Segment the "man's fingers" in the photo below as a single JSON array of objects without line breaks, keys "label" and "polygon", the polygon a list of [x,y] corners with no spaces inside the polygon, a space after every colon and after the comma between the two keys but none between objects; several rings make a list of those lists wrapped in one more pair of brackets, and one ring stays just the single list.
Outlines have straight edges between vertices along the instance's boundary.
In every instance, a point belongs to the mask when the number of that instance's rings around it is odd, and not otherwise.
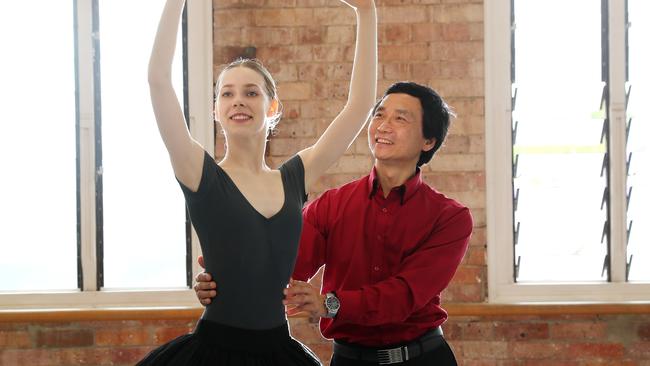
[{"label": "man's fingers", "polygon": [[216,289],[216,283],[214,282],[196,282],[193,288],[194,288],[195,291],[208,290],[212,290]]},{"label": "man's fingers", "polygon": [[198,262],[201,268],[205,269],[204,259],[202,255],[199,255],[198,258]]},{"label": "man's fingers", "polygon": [[301,296],[307,296],[312,295],[312,292],[307,290],[301,289],[287,289],[287,291],[285,291],[285,295],[288,299],[290,297]]},{"label": "man's fingers", "polygon": [[287,308],[286,314],[289,316],[297,315],[298,314],[304,312],[303,308],[298,306],[299,307],[295,307],[288,309]]},{"label": "man's fingers", "polygon": [[195,278],[197,282],[207,282],[212,281],[212,278],[210,274],[206,272],[199,272],[201,273],[197,274],[196,278]]},{"label": "man's fingers", "polygon": [[217,294],[215,290],[197,290],[197,297],[203,302],[204,299],[210,299],[216,296],[216,294]]},{"label": "man's fingers", "polygon": [[287,297],[283,302],[284,305],[292,305],[303,306],[308,304],[312,304],[315,302],[316,296],[296,295],[295,296]]},{"label": "man's fingers", "polygon": [[313,295],[318,293],[318,291],[310,285],[304,283],[302,284],[292,285],[284,290],[284,294],[288,296],[293,296],[301,294],[306,295]]}]

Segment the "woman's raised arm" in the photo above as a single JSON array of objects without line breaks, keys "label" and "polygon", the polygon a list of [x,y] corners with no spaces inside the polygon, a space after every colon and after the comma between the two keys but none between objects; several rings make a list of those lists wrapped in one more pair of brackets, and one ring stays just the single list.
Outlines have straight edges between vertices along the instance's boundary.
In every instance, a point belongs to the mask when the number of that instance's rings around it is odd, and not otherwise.
[{"label": "woman's raised arm", "polygon": [[160,20],[149,63],[148,76],[152,104],[159,131],[170,156],[175,175],[183,184],[193,190],[197,190],[201,177],[203,158],[203,148],[192,138],[186,125],[181,107],[172,85],[172,64],[181,14],[185,0],[167,0]]},{"label": "woman's raised arm", "polygon": [[374,0],[340,0],[355,9],[357,21],[357,31],[355,55],[347,103],[338,115],[315,144],[299,153],[305,167],[305,182],[308,187],[334,163],[347,149],[362,129],[376,100],[377,76],[377,20]]}]

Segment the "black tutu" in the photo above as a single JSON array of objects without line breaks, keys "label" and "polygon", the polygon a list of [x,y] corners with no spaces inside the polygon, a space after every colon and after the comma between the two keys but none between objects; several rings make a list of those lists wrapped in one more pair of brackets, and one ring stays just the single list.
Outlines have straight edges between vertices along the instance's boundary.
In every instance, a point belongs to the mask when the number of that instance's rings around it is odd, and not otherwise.
[{"label": "black tutu", "polygon": [[210,366],[322,366],[315,354],[305,346],[290,336],[287,324],[267,330],[252,330],[237,328],[202,319],[198,323],[193,333],[183,335],[153,350],[136,365]]}]

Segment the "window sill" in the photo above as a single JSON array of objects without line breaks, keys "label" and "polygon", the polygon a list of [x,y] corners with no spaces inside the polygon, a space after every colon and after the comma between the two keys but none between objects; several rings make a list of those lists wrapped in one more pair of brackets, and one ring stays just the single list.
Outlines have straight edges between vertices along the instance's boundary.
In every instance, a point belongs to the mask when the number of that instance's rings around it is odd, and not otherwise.
[{"label": "window sill", "polygon": [[[198,307],[137,307],[78,309],[10,309],[0,310],[0,322],[58,322],[81,321],[114,320],[198,319],[202,313],[203,309]],[[524,315],[587,315],[650,314],[650,303],[589,303],[525,304],[497,304],[475,303],[449,303],[445,307],[451,317],[472,316],[501,316]],[[291,318],[298,318],[305,317],[299,315]]]}]

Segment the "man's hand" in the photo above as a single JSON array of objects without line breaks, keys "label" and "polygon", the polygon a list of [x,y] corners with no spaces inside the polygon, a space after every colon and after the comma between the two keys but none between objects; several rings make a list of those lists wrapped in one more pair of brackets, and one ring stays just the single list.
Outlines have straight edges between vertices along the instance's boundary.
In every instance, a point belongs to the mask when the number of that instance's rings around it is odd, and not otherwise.
[{"label": "man's hand", "polygon": [[284,289],[285,299],[283,303],[287,308],[287,315],[291,316],[303,312],[308,312],[313,317],[324,317],[327,315],[327,311],[325,307],[325,295],[321,295],[319,289],[306,282],[291,279],[288,288]]},{"label": "man's hand", "polygon": [[[211,299],[215,297],[217,293],[216,290],[216,282],[212,281],[212,278],[210,274],[204,271],[200,273],[195,277],[196,284],[193,287],[201,304],[205,306],[211,303]],[[205,269],[204,261],[202,256],[198,256],[198,262],[201,267]]]}]

